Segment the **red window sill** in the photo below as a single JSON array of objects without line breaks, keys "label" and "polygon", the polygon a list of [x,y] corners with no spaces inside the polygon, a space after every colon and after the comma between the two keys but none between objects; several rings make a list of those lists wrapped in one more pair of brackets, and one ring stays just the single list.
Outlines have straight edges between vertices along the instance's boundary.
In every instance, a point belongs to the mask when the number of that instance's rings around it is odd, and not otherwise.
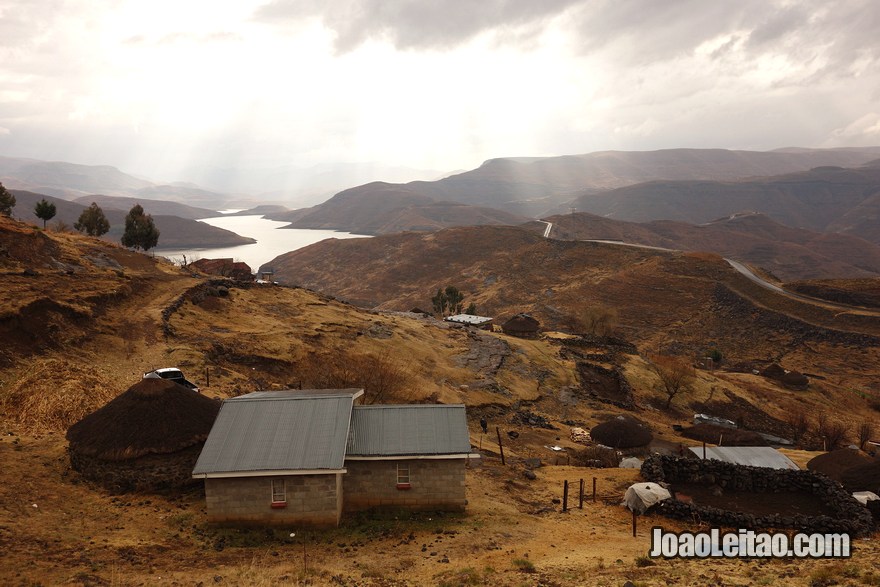
[{"label": "red window sill", "polygon": [[407,490],[411,489],[411,484],[409,483],[399,483],[395,485],[398,490]]},{"label": "red window sill", "polygon": [[271,502],[271,508],[273,509],[277,509],[286,508],[287,504],[287,502]]}]

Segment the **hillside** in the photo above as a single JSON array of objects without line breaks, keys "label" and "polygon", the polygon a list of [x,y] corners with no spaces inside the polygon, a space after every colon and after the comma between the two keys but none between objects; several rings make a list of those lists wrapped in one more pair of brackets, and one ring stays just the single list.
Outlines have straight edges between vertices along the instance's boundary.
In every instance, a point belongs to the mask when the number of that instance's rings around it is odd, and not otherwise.
[{"label": "hillside", "polygon": [[643,222],[660,219],[699,224],[746,211],[759,212],[787,226],[823,232],[835,232],[856,236],[880,245],[880,167],[853,168],[820,167],[806,171],[780,176],[733,182],[703,181],[656,181],[578,197],[568,205],[578,210],[613,219]]},{"label": "hillside", "polygon": [[430,230],[459,225],[516,224],[523,222],[525,218],[501,211],[453,202],[438,202],[406,186],[377,182],[341,192],[326,202],[310,208],[269,215],[271,219],[291,222],[290,228],[337,230],[371,235],[398,232],[405,230]]},{"label": "hillside", "polygon": [[[536,217],[585,193],[589,194],[654,180],[703,180],[728,181],[751,177],[781,175],[829,165],[857,167],[880,157],[880,147],[861,149],[800,150],[761,152],[714,149],[673,149],[643,152],[605,151],[578,155],[536,158],[501,158],[488,160],[478,168],[432,182],[416,181],[401,185],[412,192],[438,200],[452,201],[504,210],[523,216]],[[368,184],[354,189],[363,196],[382,187]]]},{"label": "hillside", "polygon": [[90,195],[77,198],[72,201],[87,207],[93,202],[97,203],[103,210],[119,210],[127,213],[133,205],[139,203],[149,209],[151,214],[160,215],[176,216],[181,218],[193,220],[220,215],[217,211],[206,208],[201,208],[173,201],[155,199],[146,197],[138,198],[118,196]]},{"label": "hillside", "polygon": [[[817,374],[807,391],[789,391],[749,372],[700,371],[694,389],[666,410],[644,357],[590,338],[564,344],[555,339],[528,340],[462,329],[416,314],[368,311],[305,289],[226,283],[226,296],[213,283],[162,260],[79,235],[48,232],[0,216],[0,424],[0,503],[2,507],[0,574],[22,584],[355,584],[367,586],[445,584],[565,584],[589,577],[612,586],[628,580],[704,585],[706,561],[658,561],[648,569],[637,560],[649,549],[651,525],[680,530],[690,526],[651,514],[640,519],[637,538],[631,536],[629,513],[619,505],[623,490],[639,478],[636,470],[578,467],[582,447],[568,440],[570,425],[590,427],[624,413],[635,414],[653,427],[661,451],[685,442],[670,426],[688,421],[695,405],[711,404],[715,410],[739,410],[747,420],[783,427],[786,413],[799,408],[857,421],[871,413],[869,390],[880,372],[876,339],[807,324],[789,317],[797,305],[773,312],[770,296],[751,306],[745,295],[760,296],[716,258],[542,239],[523,228],[483,227],[375,237],[375,249],[351,249],[348,260],[363,263],[351,274],[393,286],[393,267],[405,269],[414,285],[401,295],[416,297],[423,283],[479,283],[478,304],[519,307],[532,300],[547,321],[588,301],[621,307],[621,333],[646,352],[715,341],[726,354],[781,359],[786,367]],[[332,371],[367,355],[402,366],[407,379],[385,401],[463,403],[468,407],[472,448],[483,455],[467,471],[467,514],[349,517],[339,529],[224,529],[206,524],[203,493],[113,495],[81,478],[69,465],[63,433],[66,426],[137,382],[146,369],[178,365],[212,397],[225,398],[253,390],[314,385]],[[829,561],[718,561],[712,569],[729,577],[761,577],[780,585],[800,585],[804,575],[824,569]],[[637,405],[627,411],[596,399],[594,383],[581,369],[592,362],[621,374],[630,384]],[[559,509],[562,482],[598,479],[598,500],[563,514]],[[859,542],[860,573],[879,571],[875,540]],[[502,465],[493,437],[480,434],[480,415],[499,428],[507,461]],[[335,241],[322,244],[330,272],[346,266]],[[827,316],[816,310],[814,320],[857,324],[856,316]],[[540,459],[532,480],[525,477],[525,459]],[[386,253],[384,271],[364,250]]]},{"label": "hillside", "polygon": [[[155,213],[151,200],[140,200],[145,212],[152,215],[156,226],[160,230],[159,248],[222,247],[254,243],[254,239],[241,236],[230,231],[186,218]],[[87,205],[37,193],[15,190],[10,190],[16,198],[16,205],[13,209],[13,216],[30,222],[42,224],[33,212],[35,204],[43,198],[56,205],[57,214],[50,222],[64,222],[71,231],[82,212],[95,198],[89,196]],[[125,217],[131,207],[137,201],[124,198],[110,198],[108,201],[125,208],[102,208],[112,227],[105,237],[118,243],[124,231]],[[178,204],[160,202],[156,209],[176,210],[192,215],[197,209],[178,208]]]},{"label": "hillside", "polygon": [[146,199],[167,200],[196,205],[212,209],[222,209],[234,203],[232,195],[201,189],[196,186],[176,184],[172,185],[159,184],[127,174],[112,166],[100,165],[83,165],[64,162],[53,162],[0,156],[0,180],[7,188],[36,192],[68,200],[95,198],[95,193],[107,196]]},{"label": "hillside", "polygon": [[[618,240],[624,242],[672,249],[711,252],[748,263],[765,271],[783,281],[837,277],[867,277],[880,275],[880,246],[857,237],[834,233],[823,233],[784,226],[762,214],[754,213],[742,213],[698,225],[666,220],[639,223],[621,221],[580,212],[544,218],[553,223],[552,237],[567,240]],[[544,231],[545,224],[533,223],[534,229]]]},{"label": "hillside", "polygon": [[[876,346],[880,323],[875,316],[801,303],[767,292],[740,275],[715,254],[662,251],[606,244],[545,239],[535,232],[515,227],[461,227],[428,234],[410,233],[380,236],[366,241],[325,241],[281,256],[271,262],[278,281],[309,287],[364,306],[387,310],[431,309],[430,298],[438,288],[453,284],[466,293],[465,303],[475,302],[478,312],[501,321],[519,312],[531,312],[548,328],[572,329],[587,305],[614,309],[619,317],[619,330],[626,338],[652,349],[670,346],[697,353],[711,340],[730,358],[740,361],[771,357],[782,360],[790,354],[804,353],[804,340],[813,340],[822,347],[832,340],[861,347],[860,334],[869,335],[870,346]],[[814,373],[820,361],[808,368]]]}]

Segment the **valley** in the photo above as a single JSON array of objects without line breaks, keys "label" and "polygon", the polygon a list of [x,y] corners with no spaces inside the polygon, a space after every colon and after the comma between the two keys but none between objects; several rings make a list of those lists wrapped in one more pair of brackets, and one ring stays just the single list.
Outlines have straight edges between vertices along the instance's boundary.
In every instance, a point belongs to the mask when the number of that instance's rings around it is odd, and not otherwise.
[{"label": "valley", "polygon": [[[475,227],[385,236],[359,241],[326,241],[293,253],[286,273],[315,281],[308,288],[224,282],[92,238],[42,231],[0,216],[0,266],[4,304],[0,308],[0,403],[2,407],[0,543],[4,550],[0,573],[14,583],[141,584],[170,583],[415,585],[420,584],[620,584],[627,579],[643,583],[703,584],[723,575],[727,584],[745,585],[755,581],[797,586],[810,573],[853,574],[850,564],[832,561],[695,561],[673,560],[644,564],[650,525],[679,528],[679,523],[648,515],[632,538],[629,513],[618,505],[624,488],[638,479],[638,470],[583,468],[574,464],[584,448],[569,438],[570,426],[589,427],[628,412],[648,422],[661,446],[690,443],[671,426],[688,422],[696,406],[711,405],[717,414],[745,413],[754,426],[785,426],[791,412],[826,413],[854,425],[875,411],[879,364],[877,319],[782,299],[741,277],[718,256],[552,240],[523,227]],[[469,467],[465,516],[357,517],[329,531],[223,529],[206,525],[202,491],[175,495],[112,495],[82,479],[68,466],[64,428],[135,383],[144,371],[161,366],[178,365],[212,397],[225,398],[255,390],[326,385],[339,364],[367,360],[403,367],[404,378],[382,401],[463,403],[468,407],[471,443],[483,457]],[[811,375],[807,391],[790,390],[747,369],[699,370],[693,388],[667,408],[648,361],[655,352],[692,355],[711,347],[723,352],[725,366],[779,363]],[[407,310],[428,304],[433,290],[455,282],[478,307],[499,319],[516,311],[533,311],[551,335],[533,340],[460,328]],[[586,383],[587,364],[620,372],[633,390],[633,409],[616,408]],[[614,308],[619,316],[612,333],[635,347],[590,334],[569,345],[566,338],[583,331],[583,308]],[[562,481],[598,478],[598,500],[563,514],[559,505]],[[873,540],[857,544],[861,578],[877,572]],[[481,416],[504,433],[506,464],[501,464],[495,438],[480,432]],[[525,477],[526,459],[541,459],[533,480]],[[788,450],[801,464],[817,453]],[[545,447],[562,446],[562,455]]]}]

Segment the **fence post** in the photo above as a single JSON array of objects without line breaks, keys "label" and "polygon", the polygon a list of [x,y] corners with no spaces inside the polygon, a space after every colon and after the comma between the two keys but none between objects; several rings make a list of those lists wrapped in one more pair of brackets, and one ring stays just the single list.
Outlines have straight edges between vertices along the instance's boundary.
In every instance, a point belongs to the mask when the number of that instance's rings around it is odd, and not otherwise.
[{"label": "fence post", "polygon": [[637,515],[635,511],[633,511],[632,514],[632,532],[634,539],[637,535]]},{"label": "fence post", "polygon": [[597,478],[593,476],[592,481],[592,500],[595,504],[596,500],[596,492]]},{"label": "fence post", "polygon": [[584,495],[584,480],[580,478],[579,485],[579,509],[583,509]]},{"label": "fence post", "polygon": [[563,504],[562,511],[565,512],[567,511],[568,489],[569,487],[568,480],[565,480],[564,483],[563,500]]},{"label": "fence post", "polygon": [[210,380],[209,369],[206,365],[205,370],[205,378],[206,382],[205,387],[210,387]]},{"label": "fence post", "polygon": [[702,444],[703,461],[704,460],[706,460],[707,453],[706,452],[706,444],[705,440]]},{"label": "fence post", "polygon": [[499,428],[497,427],[496,426],[496,431],[497,435],[499,448],[502,464],[503,465],[505,465],[505,459],[503,451],[503,447]]}]

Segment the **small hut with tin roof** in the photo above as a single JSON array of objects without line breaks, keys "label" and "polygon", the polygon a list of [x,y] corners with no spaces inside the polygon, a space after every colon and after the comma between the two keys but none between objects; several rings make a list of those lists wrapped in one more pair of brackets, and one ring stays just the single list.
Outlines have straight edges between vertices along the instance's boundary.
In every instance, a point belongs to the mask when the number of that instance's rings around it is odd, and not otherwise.
[{"label": "small hut with tin roof", "polygon": [[169,380],[157,378],[145,378],[111,401],[70,427],[66,435],[72,468],[115,493],[131,491],[163,491],[179,489],[193,483],[191,472],[219,411],[220,403]]}]

